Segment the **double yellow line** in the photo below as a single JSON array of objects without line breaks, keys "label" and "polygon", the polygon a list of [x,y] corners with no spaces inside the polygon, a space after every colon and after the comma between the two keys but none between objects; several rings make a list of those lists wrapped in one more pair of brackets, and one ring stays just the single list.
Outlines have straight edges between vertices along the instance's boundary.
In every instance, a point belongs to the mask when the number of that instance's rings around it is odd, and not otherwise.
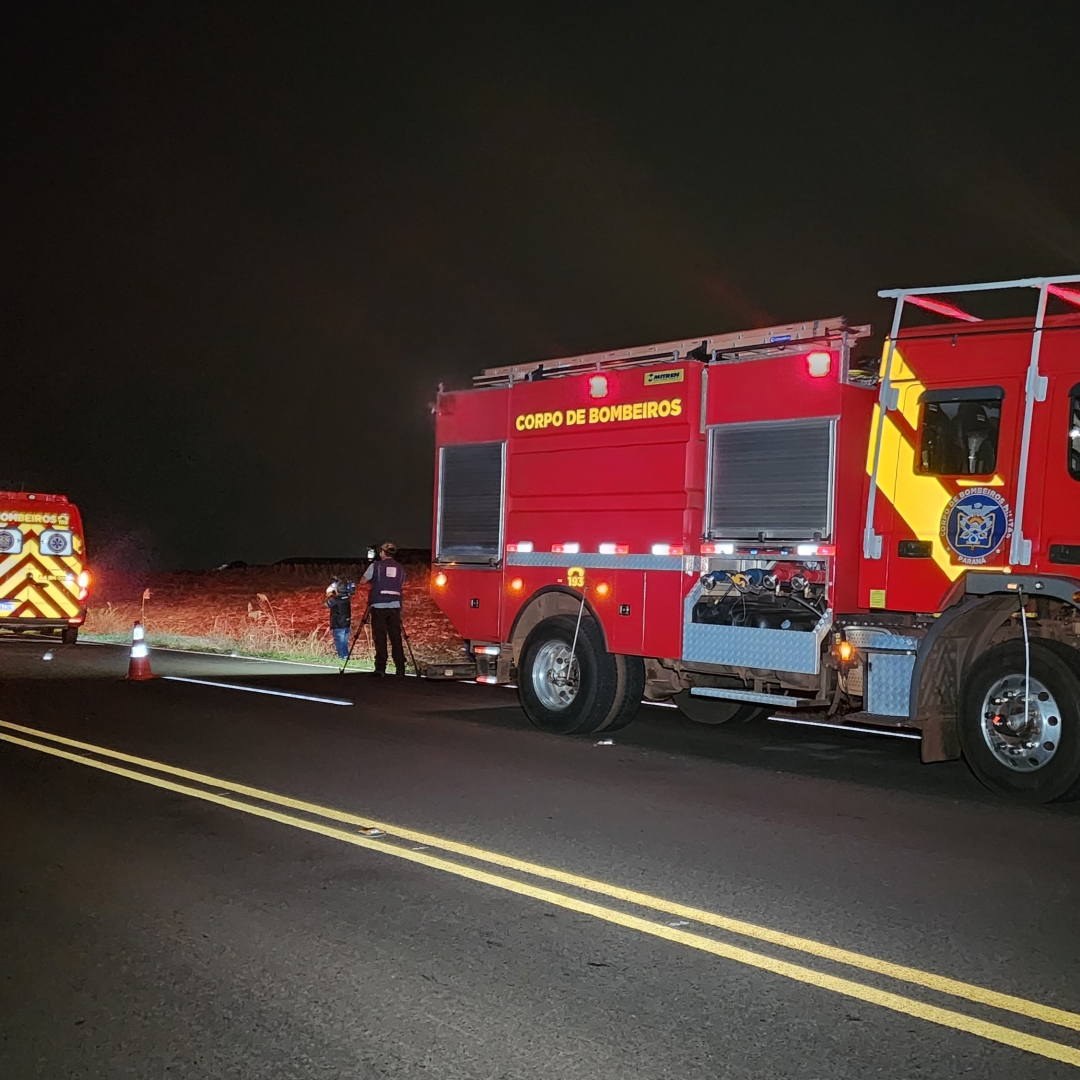
[{"label": "double yellow line", "polygon": [[[871,972],[905,984],[1080,1032],[1080,1014],[783,932],[459,842],[31,728],[0,720],[0,740],[59,758],[432,868],[569,910],[842,995],[1061,1062],[1080,1067],[1080,1049],[893,992],[831,974],[595,902],[481,868],[485,864],[633,906],[831,962]],[[429,854],[429,847],[470,861],[461,862]],[[377,830],[385,835],[376,837],[357,830]]]}]

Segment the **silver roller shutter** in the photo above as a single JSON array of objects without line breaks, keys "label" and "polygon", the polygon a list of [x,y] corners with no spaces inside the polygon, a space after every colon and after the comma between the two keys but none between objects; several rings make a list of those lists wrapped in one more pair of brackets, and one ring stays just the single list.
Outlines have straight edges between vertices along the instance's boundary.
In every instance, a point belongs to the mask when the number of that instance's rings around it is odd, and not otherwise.
[{"label": "silver roller shutter", "polygon": [[440,469],[437,558],[469,562],[489,562],[498,560],[501,555],[504,444],[500,442],[443,446],[440,452]]},{"label": "silver roller shutter", "polygon": [[835,420],[831,418],[800,419],[719,425],[710,429],[710,458],[708,535],[713,538],[759,540],[809,540],[830,538],[832,529],[832,499]]}]

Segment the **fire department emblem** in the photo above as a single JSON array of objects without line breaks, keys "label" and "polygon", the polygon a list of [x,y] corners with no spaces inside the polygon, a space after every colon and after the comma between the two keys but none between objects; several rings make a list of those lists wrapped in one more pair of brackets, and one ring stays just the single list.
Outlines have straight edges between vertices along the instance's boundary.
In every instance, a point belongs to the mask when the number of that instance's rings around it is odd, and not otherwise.
[{"label": "fire department emblem", "polygon": [[941,534],[946,544],[963,564],[982,565],[1012,533],[1013,522],[1010,507],[1003,497],[992,488],[976,487],[961,492],[950,501],[943,514],[941,525]]}]

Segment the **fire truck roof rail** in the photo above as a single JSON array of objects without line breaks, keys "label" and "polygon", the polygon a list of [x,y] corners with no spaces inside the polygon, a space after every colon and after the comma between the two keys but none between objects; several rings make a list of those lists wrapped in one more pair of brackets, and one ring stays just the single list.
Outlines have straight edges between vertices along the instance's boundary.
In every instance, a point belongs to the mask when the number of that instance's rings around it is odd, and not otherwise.
[{"label": "fire truck roof rail", "polygon": [[1052,277],[1039,277],[949,286],[922,287],[918,288],[880,290],[877,295],[882,298],[897,299],[901,297],[1002,290],[1013,288],[1030,288],[1041,289],[1046,285],[1080,282],[1080,274],[1071,274]]},{"label": "fire truck roof rail", "polygon": [[870,325],[850,326],[843,317],[831,318],[665,342],[644,346],[546,360],[487,369],[473,379],[476,384],[485,386],[522,381],[531,377],[555,377],[579,373],[586,370],[636,365],[657,361],[693,358],[704,362],[725,359],[748,359],[745,353],[753,352],[760,358],[777,355],[797,346],[846,338],[849,343],[872,333]]}]

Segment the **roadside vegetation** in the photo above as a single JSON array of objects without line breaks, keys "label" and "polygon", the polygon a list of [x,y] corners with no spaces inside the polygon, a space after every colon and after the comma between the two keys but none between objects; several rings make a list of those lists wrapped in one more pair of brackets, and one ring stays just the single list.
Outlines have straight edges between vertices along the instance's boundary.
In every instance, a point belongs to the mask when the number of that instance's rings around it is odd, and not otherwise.
[{"label": "roadside vegetation", "polygon": [[[331,664],[337,663],[324,602],[325,588],[333,578],[357,573],[357,567],[319,566],[253,567],[201,572],[185,572],[139,575],[104,573],[97,581],[81,636],[91,641],[130,642],[134,622],[142,619],[151,645],[220,653]],[[464,644],[427,594],[428,566],[409,566],[402,615],[418,664],[459,662],[464,656]],[[352,658],[359,667],[371,667],[373,653],[369,627],[364,627]],[[366,600],[366,586],[359,586],[353,601],[354,624],[361,618]],[[142,600],[144,589],[149,589],[149,599]]]}]

